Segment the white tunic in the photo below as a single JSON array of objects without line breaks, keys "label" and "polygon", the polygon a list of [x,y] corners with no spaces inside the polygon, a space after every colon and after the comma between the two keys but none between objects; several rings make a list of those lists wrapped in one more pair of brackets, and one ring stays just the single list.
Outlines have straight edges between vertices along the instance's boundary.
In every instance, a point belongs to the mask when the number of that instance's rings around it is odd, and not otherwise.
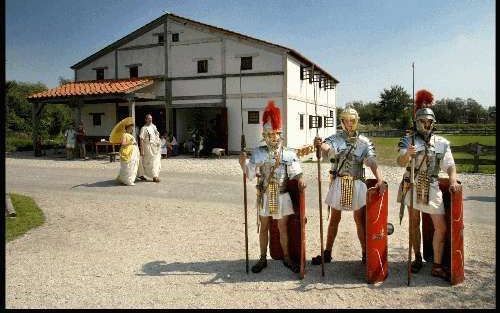
[{"label": "white tunic", "polygon": [[144,156],[142,157],[140,162],[138,171],[137,176],[146,176],[151,178],[158,177],[160,172],[161,166],[161,152],[160,148],[161,144],[159,133],[155,125],[151,124],[152,125],[146,126],[146,125],[141,128],[139,136],[143,143],[143,152]]},{"label": "white tunic", "polygon": [[[293,206],[289,193],[279,193],[278,208],[278,212],[275,214],[271,214],[268,207],[267,194],[264,192],[263,199],[263,205],[258,214],[261,216],[272,216],[273,219],[280,219],[284,216],[290,215],[294,213]],[[302,173],[299,159],[293,151],[285,148],[284,151],[283,158],[275,172],[278,177],[283,176],[287,173],[289,178],[292,178],[297,175]],[[246,159],[246,171],[248,179],[251,181],[255,178],[257,172],[264,162],[269,162],[268,155],[264,151],[266,147],[257,147],[254,151],[250,160]],[[257,202],[254,206],[257,207]]]},{"label": "white tunic", "polygon": [[[429,204],[416,203],[417,196],[416,189],[414,187],[413,194],[414,203],[413,208],[429,214],[445,214],[442,194],[437,179],[435,182],[430,183],[429,190]],[[448,141],[443,137],[436,135],[431,136],[430,143],[435,149],[436,153],[443,154],[443,157],[438,165],[442,171],[447,172],[450,167],[455,165],[454,161]],[[417,153],[417,157],[415,161],[415,167],[418,167],[423,158],[423,153],[418,153],[424,151],[425,147],[424,145],[419,145],[416,142]],[[407,153],[407,148],[403,147],[399,147],[399,152],[401,156]],[[410,194],[405,195],[405,205],[410,205]]]}]

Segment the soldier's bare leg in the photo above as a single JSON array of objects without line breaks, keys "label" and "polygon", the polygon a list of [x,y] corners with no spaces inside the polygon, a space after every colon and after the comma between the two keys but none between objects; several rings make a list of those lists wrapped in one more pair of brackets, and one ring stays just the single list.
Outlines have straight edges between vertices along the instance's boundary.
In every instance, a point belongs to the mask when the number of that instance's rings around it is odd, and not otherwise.
[{"label": "soldier's bare leg", "polygon": [[300,271],[300,267],[292,260],[291,259],[289,255],[288,234],[288,217],[290,216],[283,216],[282,218],[278,220],[278,226],[280,237],[280,242],[283,253],[283,261],[284,265],[294,272],[297,273]]},{"label": "soldier's bare leg", "polygon": [[341,213],[342,211],[332,208],[330,212],[330,216],[329,223],[327,231],[327,237],[325,249],[331,251],[338,231],[338,226],[340,222],[341,218]]},{"label": "soldier's bare leg", "polygon": [[260,256],[259,260],[251,269],[253,273],[258,273],[267,266],[267,261],[266,256],[267,252],[267,248],[269,237],[269,230],[270,224],[272,217],[268,216],[259,216],[260,222],[259,240],[260,250]]},{"label": "soldier's bare leg", "polygon": [[412,233],[412,245],[415,257],[415,261],[412,262],[411,269],[413,273],[416,273],[422,268],[423,264],[421,252],[421,243],[420,220],[420,211],[414,208],[411,213],[412,223],[412,229],[410,230]]},{"label": "soldier's bare leg", "polygon": [[288,242],[288,235],[287,230],[288,216],[283,216],[282,218],[278,220],[278,225],[280,240],[280,242],[284,257],[288,257],[289,253]]},{"label": "soldier's bare leg", "polygon": [[273,217],[267,216],[259,216],[261,225],[260,226],[259,238],[260,250],[260,255],[264,257],[267,253],[267,247],[269,239],[269,229],[272,218]]},{"label": "soldier's bare leg", "polygon": [[440,277],[448,280],[448,274],[441,265],[444,248],[446,232],[446,226],[445,215],[435,214],[430,214],[433,224],[434,228],[433,241],[433,262],[434,262],[431,273],[434,276]]},{"label": "soldier's bare leg", "polygon": [[[340,222],[341,218],[341,211],[331,208],[330,213],[330,217],[328,226],[327,231],[327,238],[324,253],[324,262],[329,263],[332,259],[331,255],[334,242],[337,235],[338,230],[338,226]],[[317,265],[321,264],[321,254],[312,259],[312,264]]]},{"label": "soldier's bare leg", "polygon": [[353,212],[353,215],[356,226],[358,238],[361,246],[362,252],[362,262],[365,263],[366,261],[366,248],[365,227],[365,216],[366,206],[363,206],[363,207]]}]

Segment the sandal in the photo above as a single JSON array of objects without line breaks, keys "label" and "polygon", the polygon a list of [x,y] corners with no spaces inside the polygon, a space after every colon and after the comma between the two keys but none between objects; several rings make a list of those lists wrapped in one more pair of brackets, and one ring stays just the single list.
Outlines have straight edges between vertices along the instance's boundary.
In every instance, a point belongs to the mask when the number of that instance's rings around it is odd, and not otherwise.
[{"label": "sandal", "polygon": [[283,258],[283,263],[285,267],[289,268],[292,272],[297,273],[301,272],[300,271],[300,267],[294,262],[289,258],[285,258],[284,260]]},{"label": "sandal", "polygon": [[411,264],[411,272],[414,273],[418,273],[423,266],[422,258],[416,258]]},{"label": "sandal", "polygon": [[[331,250],[324,250],[324,263],[330,263],[332,260],[331,254]],[[321,255],[319,255],[317,256],[312,258],[312,265],[320,265],[321,263]]]},{"label": "sandal", "polygon": [[447,281],[450,281],[450,279],[449,275],[442,265],[434,263],[432,268],[431,273],[432,276],[441,278]]},{"label": "sandal", "polygon": [[252,265],[251,271],[254,273],[258,273],[262,271],[266,266],[267,268],[267,259],[265,258],[260,258],[258,262],[253,266]]}]

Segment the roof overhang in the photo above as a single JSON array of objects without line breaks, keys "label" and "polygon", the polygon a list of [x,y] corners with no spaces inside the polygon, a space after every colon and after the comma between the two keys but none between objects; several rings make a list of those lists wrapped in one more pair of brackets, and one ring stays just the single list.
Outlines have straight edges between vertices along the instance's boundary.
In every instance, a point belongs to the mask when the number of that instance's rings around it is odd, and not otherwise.
[{"label": "roof overhang", "polygon": [[136,78],[132,79],[103,80],[95,81],[84,81],[68,83],[61,86],[31,95],[26,99],[33,103],[68,103],[77,100],[88,102],[120,102],[132,100],[151,100],[156,98],[153,93],[140,92],[144,88],[153,84],[155,79],[149,78]]}]

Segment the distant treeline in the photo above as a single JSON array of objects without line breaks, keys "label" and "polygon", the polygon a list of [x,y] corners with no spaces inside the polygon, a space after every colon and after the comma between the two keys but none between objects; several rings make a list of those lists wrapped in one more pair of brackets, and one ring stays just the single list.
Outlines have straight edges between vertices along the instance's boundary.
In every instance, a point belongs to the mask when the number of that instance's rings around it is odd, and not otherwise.
[{"label": "distant treeline", "polygon": [[[413,100],[403,87],[396,85],[384,90],[380,93],[380,102],[371,102],[365,103],[361,101],[353,101],[346,104],[354,107],[360,116],[360,122],[365,125],[372,125],[377,127],[407,129],[411,124],[411,120],[413,109]],[[446,98],[437,100],[432,108],[436,116],[437,124],[480,124],[495,123],[496,106],[491,106],[486,109],[475,100],[471,98],[466,99],[458,98],[451,99]]]},{"label": "distant treeline", "polygon": [[[364,103],[360,101],[353,101],[347,104],[353,106],[358,112],[360,116],[360,124],[369,127],[389,129],[393,128],[406,129],[411,125],[412,108],[412,98],[403,87],[395,85],[383,90],[380,95],[380,101]],[[44,84],[12,81],[6,81],[6,130],[8,134],[12,132],[30,134],[32,129],[32,106],[25,98],[31,94],[49,89]],[[439,124],[453,124],[462,125],[466,123],[479,125],[489,123],[495,123],[496,106],[486,109],[473,99],[466,99],[456,98],[454,99],[441,99],[436,101],[433,109]],[[44,107],[41,118],[41,133],[43,139],[58,137],[72,122],[72,111],[66,104],[51,104]],[[60,76],[59,81],[60,85],[71,81]]]}]

